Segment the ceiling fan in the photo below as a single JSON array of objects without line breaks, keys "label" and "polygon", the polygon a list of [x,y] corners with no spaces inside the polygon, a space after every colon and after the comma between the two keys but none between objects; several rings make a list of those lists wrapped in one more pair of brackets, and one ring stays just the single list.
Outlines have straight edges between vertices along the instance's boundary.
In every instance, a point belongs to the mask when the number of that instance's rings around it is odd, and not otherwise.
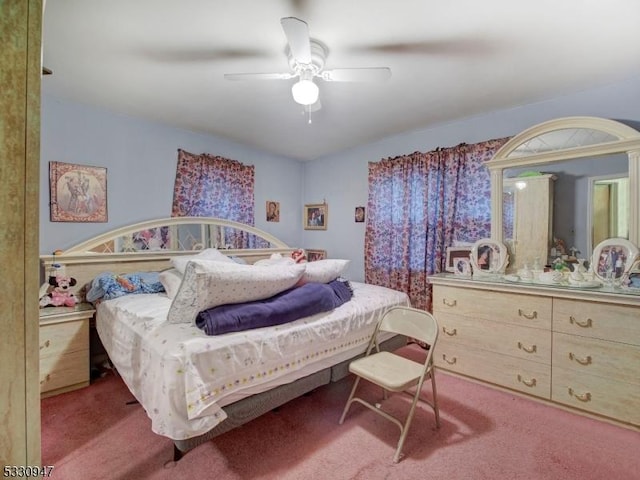
[{"label": "ceiling fan", "polygon": [[288,42],[288,47],[287,51],[291,72],[277,73],[243,73],[225,74],[224,78],[230,80],[283,80],[298,78],[297,82],[292,85],[292,94],[294,101],[304,106],[309,112],[320,109],[319,96],[319,89],[314,80],[318,79],[329,82],[358,82],[381,81],[388,79],[391,75],[391,70],[385,67],[351,68],[324,69],[325,61],[328,52],[326,46],[321,42],[310,37],[307,23],[295,17],[286,17],[281,19],[281,24]]}]

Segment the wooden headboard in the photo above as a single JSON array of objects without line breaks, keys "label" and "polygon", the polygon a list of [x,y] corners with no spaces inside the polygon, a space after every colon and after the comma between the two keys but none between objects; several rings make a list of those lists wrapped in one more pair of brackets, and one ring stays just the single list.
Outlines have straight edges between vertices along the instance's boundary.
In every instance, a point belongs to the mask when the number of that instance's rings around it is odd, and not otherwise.
[{"label": "wooden headboard", "polygon": [[[171,267],[170,258],[181,255],[191,255],[206,248],[218,248],[227,255],[241,258],[248,263],[253,263],[257,260],[270,257],[274,252],[289,256],[294,249],[268,233],[251,226],[232,221],[206,217],[173,217],[152,220],[135,224],[110,231],[54,254],[40,256],[45,283],[41,291],[46,288],[48,277],[55,272],[60,272],[77,280],[73,293],[79,294],[83,286],[90,282],[99,274],[106,271],[121,274],[139,272],[160,271]],[[234,248],[240,244],[252,247]]]}]

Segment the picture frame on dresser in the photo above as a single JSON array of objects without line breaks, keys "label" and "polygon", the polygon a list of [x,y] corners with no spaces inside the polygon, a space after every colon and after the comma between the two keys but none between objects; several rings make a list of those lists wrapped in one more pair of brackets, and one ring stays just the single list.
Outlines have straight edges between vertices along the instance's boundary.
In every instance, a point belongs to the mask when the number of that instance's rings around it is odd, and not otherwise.
[{"label": "picture frame on dresser", "polygon": [[622,288],[640,294],[640,257],[633,263],[628,272],[622,277],[621,284]]},{"label": "picture frame on dresser", "polygon": [[445,270],[446,272],[455,273],[460,270],[461,265],[458,265],[460,260],[465,260],[469,262],[472,248],[471,246],[460,247],[452,246],[446,248],[446,263]]},{"label": "picture frame on dresser", "polygon": [[507,247],[502,242],[489,238],[484,238],[475,242],[472,247],[470,257],[473,276],[491,276],[500,274],[504,274],[508,261]]},{"label": "picture frame on dresser", "polygon": [[605,281],[622,280],[623,277],[627,275],[638,258],[639,250],[633,243],[626,239],[622,238],[611,238],[601,242],[594,248],[591,260],[591,267],[594,274],[600,280]]}]

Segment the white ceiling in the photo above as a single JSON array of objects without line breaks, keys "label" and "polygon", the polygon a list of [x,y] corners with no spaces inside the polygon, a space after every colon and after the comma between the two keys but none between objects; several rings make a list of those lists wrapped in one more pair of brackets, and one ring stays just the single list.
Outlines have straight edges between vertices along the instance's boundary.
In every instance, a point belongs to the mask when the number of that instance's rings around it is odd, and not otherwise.
[{"label": "white ceiling", "polygon": [[[42,93],[85,103],[195,131],[209,132],[265,151],[306,161],[391,135],[611,83],[640,74],[640,0],[450,0],[446,1],[402,0],[49,0],[46,5],[43,36],[44,64],[55,73],[43,78]],[[311,35],[329,46],[325,68],[390,66],[393,77],[384,83],[319,83],[322,109],[312,114],[310,125],[302,107],[294,102],[289,89],[295,80],[233,81],[223,79],[223,73],[258,72],[289,72],[285,37],[279,20],[288,15],[307,21]]]}]

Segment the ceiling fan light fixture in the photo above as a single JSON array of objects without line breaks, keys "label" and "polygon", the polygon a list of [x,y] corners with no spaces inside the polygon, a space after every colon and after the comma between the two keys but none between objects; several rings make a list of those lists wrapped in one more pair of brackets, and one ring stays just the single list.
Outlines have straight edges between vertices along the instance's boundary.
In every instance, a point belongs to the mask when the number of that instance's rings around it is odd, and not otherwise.
[{"label": "ceiling fan light fixture", "polygon": [[317,85],[311,80],[306,79],[302,79],[294,84],[291,89],[293,97],[295,102],[302,105],[312,105],[316,103],[318,99],[319,95],[319,89]]}]

